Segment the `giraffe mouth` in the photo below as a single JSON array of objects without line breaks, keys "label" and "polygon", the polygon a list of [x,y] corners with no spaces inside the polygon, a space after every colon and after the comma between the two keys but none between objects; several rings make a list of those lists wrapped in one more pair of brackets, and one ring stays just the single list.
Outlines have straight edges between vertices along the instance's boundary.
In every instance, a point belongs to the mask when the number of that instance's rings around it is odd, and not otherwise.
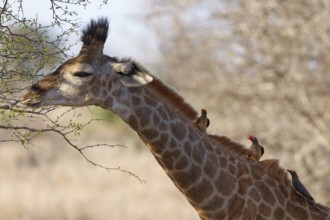
[{"label": "giraffe mouth", "polygon": [[30,107],[36,107],[34,108],[39,107],[41,106],[41,101],[40,101],[36,99],[21,99],[21,103]]},{"label": "giraffe mouth", "polygon": [[33,108],[39,107],[41,106],[42,100],[40,99],[40,95],[34,94],[36,93],[27,92],[26,94],[21,97],[20,101],[21,103],[30,107],[35,107]]}]

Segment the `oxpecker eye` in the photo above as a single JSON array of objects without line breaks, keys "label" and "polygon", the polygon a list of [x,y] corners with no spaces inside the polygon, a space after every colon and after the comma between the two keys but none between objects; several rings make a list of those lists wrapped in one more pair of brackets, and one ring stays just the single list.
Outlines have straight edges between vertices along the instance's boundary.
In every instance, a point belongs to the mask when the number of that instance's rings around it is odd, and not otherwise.
[{"label": "oxpecker eye", "polygon": [[84,72],[77,72],[73,74],[74,76],[79,77],[88,77],[92,75],[92,73]]}]

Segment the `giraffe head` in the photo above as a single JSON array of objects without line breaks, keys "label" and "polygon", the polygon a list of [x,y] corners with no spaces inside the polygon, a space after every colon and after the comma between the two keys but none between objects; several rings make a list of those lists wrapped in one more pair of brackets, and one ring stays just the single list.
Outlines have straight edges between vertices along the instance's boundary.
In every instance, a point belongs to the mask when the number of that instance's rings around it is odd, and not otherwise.
[{"label": "giraffe head", "polygon": [[78,106],[98,104],[113,86],[113,84],[119,84],[128,87],[134,87],[143,85],[152,81],[153,77],[146,72],[141,66],[129,59],[124,59],[120,60],[103,54],[103,49],[108,33],[108,22],[106,18],[101,18],[96,21],[92,20],[82,32],[81,40],[83,44],[78,56],[71,59],[62,64],[53,72],[40,79],[37,83],[33,84],[25,95],[21,99],[22,103],[33,107],[37,107],[47,105],[59,105]]}]

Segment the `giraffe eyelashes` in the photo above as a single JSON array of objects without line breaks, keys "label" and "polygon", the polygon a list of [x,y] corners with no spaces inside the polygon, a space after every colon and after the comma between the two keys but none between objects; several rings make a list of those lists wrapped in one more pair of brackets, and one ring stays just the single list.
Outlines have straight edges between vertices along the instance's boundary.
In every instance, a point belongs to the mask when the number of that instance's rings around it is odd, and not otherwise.
[{"label": "giraffe eyelashes", "polygon": [[70,77],[70,76],[84,78],[91,76],[92,76],[95,70],[94,69],[91,65],[87,63],[82,63],[78,62],[69,66],[64,70],[63,71],[64,73],[68,73],[67,76]]},{"label": "giraffe eyelashes", "polygon": [[77,72],[72,74],[76,77],[88,77],[94,74],[92,73],[91,73],[80,71],[82,72]]}]

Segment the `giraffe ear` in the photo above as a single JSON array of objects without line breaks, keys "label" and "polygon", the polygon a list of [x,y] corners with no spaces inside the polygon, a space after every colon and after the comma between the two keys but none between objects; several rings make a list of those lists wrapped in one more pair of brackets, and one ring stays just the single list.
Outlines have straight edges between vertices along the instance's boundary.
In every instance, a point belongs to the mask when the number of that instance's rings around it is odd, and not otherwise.
[{"label": "giraffe ear", "polygon": [[112,64],[112,69],[118,74],[123,85],[127,86],[128,87],[136,87],[144,85],[151,82],[153,79],[153,77],[147,73],[147,71],[142,67],[136,63],[132,61],[129,61],[125,63],[116,63]]}]

